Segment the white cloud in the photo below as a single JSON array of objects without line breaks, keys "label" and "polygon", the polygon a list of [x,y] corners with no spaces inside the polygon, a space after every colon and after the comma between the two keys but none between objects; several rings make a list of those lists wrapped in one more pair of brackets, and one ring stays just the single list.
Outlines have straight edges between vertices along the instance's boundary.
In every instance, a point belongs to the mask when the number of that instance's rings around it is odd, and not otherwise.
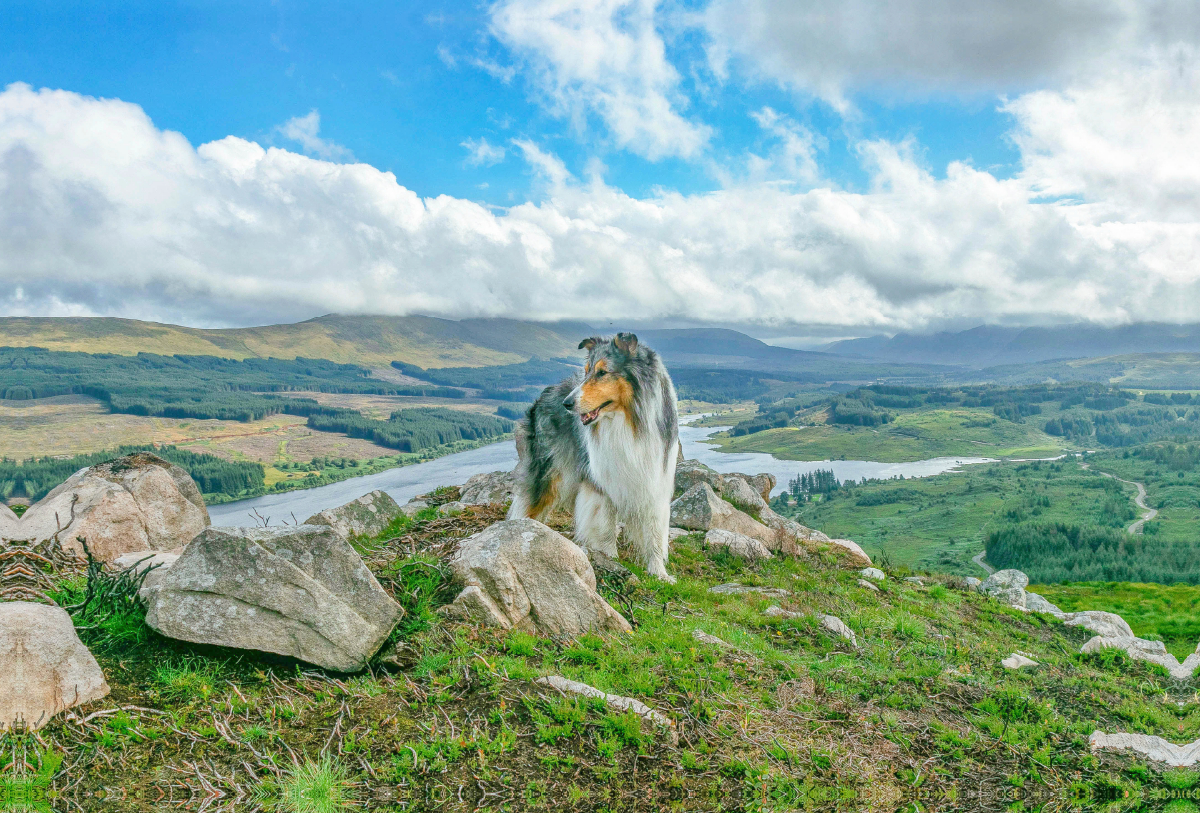
[{"label": "white cloud", "polygon": [[617,145],[653,160],[671,156],[690,158],[699,154],[711,136],[710,127],[687,119],[681,112],[688,102],[679,89],[680,77],[666,56],[665,45],[655,23],[656,0],[502,0],[491,8],[491,33],[531,68],[534,85],[557,114],[570,118],[577,128],[584,129],[589,115],[599,116]]},{"label": "white cloud", "polygon": [[1046,82],[1077,81],[1125,55],[1181,41],[1195,42],[1200,28],[1200,6],[1188,0],[1139,3],[1126,0],[976,0],[967,4],[942,0],[842,0],[832,3],[803,0],[714,0],[704,12],[712,63],[719,74],[725,72],[731,57],[762,76],[822,97],[844,108],[848,91],[865,89],[890,91],[994,93],[1025,90]]},{"label": "white cloud", "polygon": [[278,131],[284,138],[298,143],[306,153],[326,160],[337,161],[353,161],[353,154],[349,149],[319,136],[320,124],[319,110],[313,109],[307,115],[294,117],[278,127]]},{"label": "white cloud", "polygon": [[[912,329],[945,318],[1199,321],[1200,317],[1200,178],[1190,146],[1200,140],[1195,83],[1186,81],[1197,58],[1177,54],[1149,63],[1136,75],[1105,75],[1057,93],[1024,95],[1009,102],[1026,160],[1022,174],[1003,180],[964,164],[951,164],[943,180],[929,175],[903,145],[871,141],[858,146],[873,183],[867,193],[748,182],[710,193],[634,198],[604,184],[597,169],[584,183],[573,178],[558,158],[529,141],[512,142],[547,185],[548,199],[499,211],[449,196],[422,198],[370,165],[328,162],[230,137],[193,148],[180,134],[159,130],[137,105],[15,85],[0,93],[0,288],[6,313],[96,313],[204,324],[294,319],[329,311],[592,319],[683,317],[693,321]],[[793,133],[791,123],[762,111],[763,126]]]},{"label": "white cloud", "polygon": [[459,145],[466,148],[468,155],[464,165],[472,167],[495,165],[503,160],[506,154],[505,148],[491,144],[484,138],[477,139],[468,138]]}]

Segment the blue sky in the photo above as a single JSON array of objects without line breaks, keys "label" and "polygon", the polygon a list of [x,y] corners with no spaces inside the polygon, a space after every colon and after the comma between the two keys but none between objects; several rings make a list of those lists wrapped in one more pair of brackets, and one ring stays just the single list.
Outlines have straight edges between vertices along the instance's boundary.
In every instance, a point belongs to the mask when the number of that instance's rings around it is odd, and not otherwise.
[{"label": "blue sky", "polygon": [[1200,319],[1200,5],[1182,0],[1143,5],[1110,0],[839,0],[496,0],[480,3],[60,3],[4,2],[0,22],[0,314],[132,316],[197,325],[230,325],[301,319],[332,311],[729,325],[800,344],[843,336],[976,325]]},{"label": "blue sky", "polygon": [[[488,31],[488,6],[479,3],[403,2],[399,3],[66,3],[46,2],[12,3],[0,30],[0,85],[21,82],[140,104],[160,128],[179,131],[196,145],[230,135],[294,148],[276,129],[288,120],[318,110],[321,137],[343,146],[357,159],[394,173],[402,184],[424,196],[446,194],[507,206],[538,194],[527,166],[512,154],[511,139],[528,139],[562,158],[574,175],[585,174],[590,159],[604,162],[607,182],[637,197],[661,188],[690,193],[718,188],[722,183],[703,163],[670,157],[652,161],[613,145],[593,116],[582,129],[537,103],[538,92],[518,72],[506,78],[471,63],[474,59],[512,70],[516,60]],[[766,106],[789,114],[828,140],[818,159],[831,181],[854,191],[870,183],[847,132],[857,139],[916,140],[918,159],[940,177],[951,160],[965,160],[1005,177],[1016,167],[1017,152],[1005,136],[1013,121],[999,110],[995,93],[897,99],[864,91],[853,98],[860,114],[848,124],[821,100],[762,81],[717,86],[705,75],[702,88],[684,78],[690,113],[715,129],[711,152],[716,160],[764,148],[767,139],[750,114]],[[464,141],[481,139],[508,150],[506,159],[490,165],[467,165]],[[702,35],[691,30],[671,50],[701,60]]]}]

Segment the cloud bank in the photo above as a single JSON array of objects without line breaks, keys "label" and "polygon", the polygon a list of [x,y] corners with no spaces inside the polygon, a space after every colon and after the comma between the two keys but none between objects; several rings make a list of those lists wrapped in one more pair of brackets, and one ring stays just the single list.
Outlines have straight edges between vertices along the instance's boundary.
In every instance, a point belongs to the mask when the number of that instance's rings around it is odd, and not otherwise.
[{"label": "cloud bank", "polygon": [[593,178],[581,182],[552,154],[525,140],[512,145],[544,180],[546,198],[499,211],[449,196],[422,199],[387,173],[366,165],[324,160],[231,137],[193,147],[181,134],[159,130],[138,105],[16,84],[0,94],[0,310],[8,314],[116,314],[203,326],[299,319],[325,312],[510,316],[520,318],[678,318],[742,324],[914,329],[946,318],[1200,321],[1200,160],[1192,147],[1200,138],[1200,87],[1196,52],[1177,49],[1148,58],[1136,69],[1098,73],[1061,89],[1030,92],[1007,101],[1024,169],[1007,180],[964,164],[951,164],[944,179],[930,176],[904,143],[861,142],[857,149],[873,180],[870,191],[857,195],[815,181],[808,135],[771,110],[759,114],[760,124],[785,135],[783,153],[812,184],[804,190],[751,180],[706,194],[634,198]]}]

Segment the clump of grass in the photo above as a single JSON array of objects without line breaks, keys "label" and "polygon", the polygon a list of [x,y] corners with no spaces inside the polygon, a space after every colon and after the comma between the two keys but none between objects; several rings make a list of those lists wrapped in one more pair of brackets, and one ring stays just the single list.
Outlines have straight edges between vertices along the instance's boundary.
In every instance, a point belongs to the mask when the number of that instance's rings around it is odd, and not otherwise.
[{"label": "clump of grass", "polygon": [[437,557],[427,554],[417,554],[396,560],[387,569],[382,580],[388,583],[395,598],[405,612],[392,635],[394,639],[407,639],[435,625],[439,618],[434,610],[454,598],[449,571]]},{"label": "clump of grass", "polygon": [[273,809],[279,813],[333,813],[348,808],[352,803],[349,790],[350,782],[346,768],[326,756],[317,761],[310,760],[296,767],[279,782]]},{"label": "clump of grass", "polygon": [[153,680],[162,696],[167,699],[175,701],[184,701],[190,699],[206,700],[213,692],[219,676],[213,665],[207,662],[194,659],[186,659],[180,661],[161,664],[154,671]]}]

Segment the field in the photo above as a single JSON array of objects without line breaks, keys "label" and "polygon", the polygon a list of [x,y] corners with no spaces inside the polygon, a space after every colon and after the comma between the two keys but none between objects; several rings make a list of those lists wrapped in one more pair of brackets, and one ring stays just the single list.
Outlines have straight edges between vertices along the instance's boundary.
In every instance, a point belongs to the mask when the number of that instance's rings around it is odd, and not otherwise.
[{"label": "field", "polygon": [[[1062,810],[1134,811],[1146,797],[1194,788],[1200,777],[1089,749],[1090,732],[1127,730],[1189,740],[1200,734],[1196,704],[1176,697],[1160,669],[1116,655],[1074,655],[1088,635],[963,590],[948,578],[921,588],[892,577],[872,593],[825,553],[755,564],[705,551],[699,534],[677,539],[671,565],[680,582],[602,583],[603,594],[634,622],[631,634],[560,641],[453,622],[435,611],[456,593],[437,554],[501,516],[494,506],[440,519],[431,509],[357,545],[380,582],[408,610],[393,638],[367,671],[343,676],[257,653],[189,646],[148,632],[137,603],[106,600],[76,613],[75,624],[105,671],[113,696],[54,719],[35,738],[11,733],[0,739],[4,754],[18,754],[4,778],[8,799],[52,799],[85,811],[104,793],[104,809],[127,813],[167,809],[162,800],[244,799],[244,809],[296,813],[353,809],[463,812],[484,809],[561,811],[642,810],[868,811],[933,809],[1014,810],[1030,799],[1061,801]],[[534,683],[542,675],[560,675],[643,701],[671,719],[672,732]],[[712,594],[708,587],[730,581],[790,590],[783,599]],[[820,627],[821,613],[835,613],[856,633],[856,646]],[[1013,651],[1028,652],[1042,667],[1011,673],[997,663]],[[64,604],[78,602],[85,585],[66,577],[55,594]],[[787,621],[763,615],[772,602],[798,614]],[[726,647],[695,640],[696,629],[719,638]]]},{"label": "field", "polygon": [[802,523],[836,538],[855,539],[871,556],[912,569],[980,576],[986,575],[970,558],[983,550],[983,542],[989,530],[1001,524],[1031,521],[1123,525],[1134,519],[1131,497],[1135,489],[1082,468],[1074,459],[1054,462],[998,463],[967,466],[961,471],[924,478],[870,483],[834,493],[831,498],[802,503],[783,509]]},{"label": "field", "polygon": [[1108,582],[1080,582],[1063,585],[1033,585],[1029,589],[1042,595],[1065,611],[1102,610],[1119,614],[1128,622],[1136,635],[1153,640],[1163,640],[1168,650],[1181,661],[1197,649],[1200,639],[1200,587],[1189,585],[1172,585]]},{"label": "field", "polygon": [[1057,456],[1076,445],[1066,440],[1048,435],[1035,422],[1015,423],[997,418],[989,408],[954,408],[902,412],[889,424],[874,427],[816,423],[807,426],[777,428],[737,437],[716,436],[721,449],[730,452],[767,452],[783,459],[802,460],[857,459],[884,462],[904,462],[940,457],[1040,458]]}]

